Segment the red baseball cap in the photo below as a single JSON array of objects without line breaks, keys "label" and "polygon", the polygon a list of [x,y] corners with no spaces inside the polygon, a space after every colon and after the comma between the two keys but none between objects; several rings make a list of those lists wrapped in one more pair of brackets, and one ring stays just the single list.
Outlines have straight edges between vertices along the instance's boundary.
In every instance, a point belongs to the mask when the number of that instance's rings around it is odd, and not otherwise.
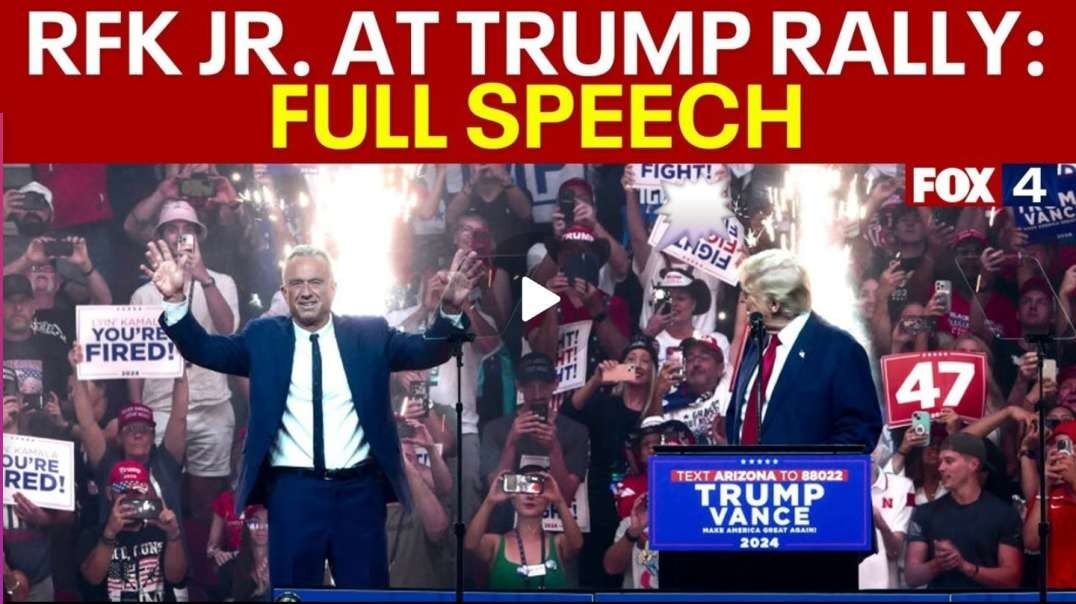
[{"label": "red baseball cap", "polygon": [[688,338],[682,341],[681,348],[686,351],[692,347],[699,346],[711,353],[720,363],[724,363],[724,352],[721,348],[718,342],[714,337],[708,335],[697,338]]},{"label": "red baseball cap", "polygon": [[974,240],[978,242],[984,247],[988,245],[988,240],[984,232],[977,229],[966,229],[956,233],[954,241],[954,247],[959,245],[963,242],[969,240]]},{"label": "red baseball cap", "polygon": [[1076,441],[1076,421],[1067,421],[1060,424],[1051,431],[1050,440],[1051,443],[1056,440],[1058,436],[1066,436],[1075,443]]},{"label": "red baseball cap", "polygon": [[1036,276],[1029,279],[1020,287],[1019,296],[1021,298],[1027,293],[1031,291],[1040,291],[1048,298],[1052,298],[1053,295],[1049,284],[1044,278]]},{"label": "red baseball cap", "polygon": [[133,460],[123,460],[114,465],[109,475],[109,485],[116,493],[137,492],[143,494],[149,492],[149,473],[144,464]]},{"label": "red baseball cap", "polygon": [[149,424],[155,427],[155,423],[152,409],[140,403],[133,403],[120,408],[118,424],[121,430],[127,425],[140,422]]}]

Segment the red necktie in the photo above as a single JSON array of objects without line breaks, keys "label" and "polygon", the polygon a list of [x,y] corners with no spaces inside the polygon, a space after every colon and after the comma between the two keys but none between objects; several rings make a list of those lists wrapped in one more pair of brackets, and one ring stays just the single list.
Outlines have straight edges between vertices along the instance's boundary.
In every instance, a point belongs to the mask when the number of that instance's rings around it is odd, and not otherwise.
[{"label": "red necktie", "polygon": [[[746,445],[758,444],[759,411],[757,407],[758,397],[758,391],[757,384],[752,384],[745,417],[742,428],[740,443]],[[762,389],[766,391],[776,359],[776,352],[780,342],[776,334],[770,337],[769,343],[763,356],[760,374],[756,379],[761,379]]]}]

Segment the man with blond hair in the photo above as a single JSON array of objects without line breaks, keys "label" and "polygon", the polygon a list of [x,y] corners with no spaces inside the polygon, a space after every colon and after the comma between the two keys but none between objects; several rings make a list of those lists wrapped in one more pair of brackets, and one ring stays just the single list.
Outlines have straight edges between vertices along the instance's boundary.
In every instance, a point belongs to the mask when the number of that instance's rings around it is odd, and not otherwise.
[{"label": "man with blond hair", "polygon": [[[733,379],[733,396],[726,419],[729,444],[779,444],[786,445],[835,444],[857,444],[870,451],[878,440],[882,426],[881,414],[866,351],[851,335],[825,321],[811,311],[811,293],[806,271],[794,254],[784,250],[768,250],[745,259],[740,269],[742,295],[745,312],[761,320],[765,343],[760,349],[755,336],[748,337]],[[764,397],[759,405],[756,384],[760,366]]]}]

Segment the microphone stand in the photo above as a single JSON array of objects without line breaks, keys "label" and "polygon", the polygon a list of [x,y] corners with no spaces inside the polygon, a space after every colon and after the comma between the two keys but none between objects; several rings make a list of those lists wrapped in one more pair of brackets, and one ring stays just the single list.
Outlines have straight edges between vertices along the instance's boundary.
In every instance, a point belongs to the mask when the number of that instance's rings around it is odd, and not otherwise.
[{"label": "microphone stand", "polygon": [[462,417],[464,409],[462,395],[463,344],[475,341],[475,334],[463,331],[447,336],[447,340],[452,346],[452,354],[456,361],[457,394],[455,406],[456,416],[455,432],[456,436],[456,469],[455,484],[456,504],[454,530],[456,541],[456,554],[455,603],[464,604],[464,540],[465,528],[463,518],[462,458],[464,449],[462,441]]},{"label": "microphone stand", "polygon": [[763,364],[764,350],[766,346],[766,332],[762,316],[757,313],[752,313],[751,320],[751,326],[756,345],[758,352],[758,367],[754,386],[756,390],[756,416],[757,420],[755,428],[756,432],[755,445],[761,444],[762,418],[762,413],[765,394],[762,382]]},{"label": "microphone stand", "polygon": [[1046,475],[1046,461],[1048,457],[1046,447],[1046,424],[1047,406],[1044,394],[1044,362],[1047,344],[1052,342],[1053,338],[1048,334],[1028,334],[1024,337],[1028,344],[1036,347],[1037,357],[1037,367],[1039,398],[1036,407],[1039,429],[1039,454],[1037,460],[1037,467],[1039,476],[1039,495],[1038,500],[1040,511],[1040,521],[1038,527],[1040,542],[1039,595],[1039,602],[1043,604],[1047,603],[1047,584],[1049,552],[1048,545],[1050,533],[1050,523],[1048,517],[1048,487]]}]

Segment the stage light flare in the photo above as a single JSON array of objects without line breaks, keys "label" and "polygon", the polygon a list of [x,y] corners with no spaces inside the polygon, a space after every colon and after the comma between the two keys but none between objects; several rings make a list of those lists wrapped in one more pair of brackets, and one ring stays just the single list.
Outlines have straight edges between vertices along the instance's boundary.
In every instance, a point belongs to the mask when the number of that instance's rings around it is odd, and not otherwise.
[{"label": "stage light flare", "polygon": [[414,205],[411,182],[418,170],[412,165],[357,164],[353,165],[319,165],[306,170],[308,185],[316,210],[311,230],[312,243],[329,251],[333,258],[337,290],[333,309],[342,314],[383,314],[386,310],[386,299],[397,278],[393,271],[390,252],[395,244],[396,225],[400,219],[407,220]]},{"label": "stage light flare", "polygon": [[858,307],[858,289],[852,285],[850,271],[850,249],[845,240],[843,221],[860,215],[861,205],[854,186],[850,188],[847,199],[839,199],[841,175],[839,170],[822,165],[791,165],[786,173],[784,187],[773,195],[777,201],[774,214],[779,217],[777,229],[780,234],[781,247],[796,253],[807,270],[811,285],[812,309],[828,321],[847,331],[869,351],[870,345],[866,330],[854,309]]}]

